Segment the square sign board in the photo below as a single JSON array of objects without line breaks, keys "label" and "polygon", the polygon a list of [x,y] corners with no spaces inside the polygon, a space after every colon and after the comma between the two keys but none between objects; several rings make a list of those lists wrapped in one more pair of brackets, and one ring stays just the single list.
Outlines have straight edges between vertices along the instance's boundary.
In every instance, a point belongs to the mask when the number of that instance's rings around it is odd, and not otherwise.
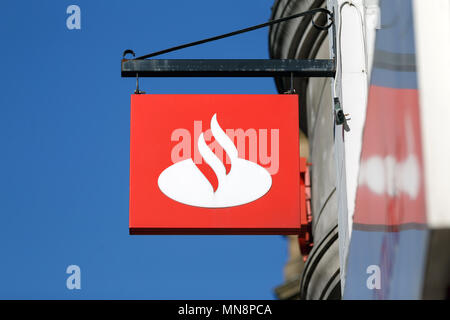
[{"label": "square sign board", "polygon": [[130,211],[129,222],[130,234],[298,234],[300,227],[299,184],[299,124],[297,95],[131,95],[130,197]]}]

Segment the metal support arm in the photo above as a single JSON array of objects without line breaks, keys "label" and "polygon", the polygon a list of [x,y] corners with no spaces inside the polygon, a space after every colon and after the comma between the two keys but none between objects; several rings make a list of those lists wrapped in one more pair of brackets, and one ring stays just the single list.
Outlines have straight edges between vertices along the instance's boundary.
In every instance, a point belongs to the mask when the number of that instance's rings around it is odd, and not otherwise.
[{"label": "metal support arm", "polygon": [[288,76],[292,75],[298,77],[333,77],[335,74],[335,65],[334,61],[330,59],[316,60],[307,60],[285,59],[280,60],[272,59],[197,59],[190,60],[184,59],[144,59],[140,60],[134,59],[131,60],[123,59],[121,66],[121,77],[156,77],[271,77]]},{"label": "metal support arm", "polygon": [[[135,58],[130,60],[124,58],[121,64],[121,77],[136,77],[138,82],[139,77],[271,77],[290,76],[292,81],[293,77],[334,77],[336,71],[335,60],[307,60],[285,59],[280,60],[270,59],[248,59],[226,60],[213,59],[211,60],[200,59],[196,60],[176,59],[165,60],[153,59],[147,59],[163,54],[221,39],[233,36],[276,24],[289,20],[310,15],[311,16],[318,14],[325,14],[329,17],[326,25],[317,25],[312,17],[311,22],[315,28],[325,31],[329,29],[334,23],[334,14],[325,8],[315,8],[310,10],[242,29],[216,36],[166,49]],[[124,51],[123,57],[129,54],[136,55],[133,51],[128,49]],[[139,93],[138,85],[137,90]]]}]

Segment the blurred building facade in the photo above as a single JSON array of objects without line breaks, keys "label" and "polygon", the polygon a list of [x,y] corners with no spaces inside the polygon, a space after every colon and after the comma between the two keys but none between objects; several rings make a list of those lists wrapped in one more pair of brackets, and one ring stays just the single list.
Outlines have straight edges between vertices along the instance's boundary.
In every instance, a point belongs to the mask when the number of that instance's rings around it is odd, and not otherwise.
[{"label": "blurred building facade", "polygon": [[[310,16],[294,19],[272,26],[269,33],[270,57],[274,59],[336,59],[336,78],[294,78],[294,87],[299,96],[301,141],[301,156],[308,159],[310,172],[313,246],[311,251],[301,253],[295,237],[288,238],[289,259],[284,269],[285,282],[275,289],[276,297],[283,299],[450,299],[450,252],[447,248],[450,234],[450,202],[447,193],[450,188],[450,179],[442,179],[450,174],[450,140],[441,138],[450,136],[450,115],[446,93],[450,90],[448,74],[450,63],[440,55],[450,50],[450,3],[446,0],[437,0],[433,7],[420,0],[275,0],[271,20],[325,6],[334,12],[335,39],[312,25]],[[345,132],[334,120],[335,98],[351,117],[351,132]],[[276,78],[275,83],[280,94],[290,90],[291,78]],[[315,15],[314,20],[317,25],[327,25],[326,16]],[[381,279],[376,285],[368,283],[377,277]],[[436,34],[437,27],[446,38]]]},{"label": "blurred building facade", "polygon": [[[331,80],[327,78],[294,78],[294,87],[299,96],[301,140],[301,156],[308,158],[311,181],[311,196],[313,248],[304,264],[299,250],[298,241],[293,237],[288,238],[289,254],[289,259],[284,271],[285,283],[275,289],[277,297],[281,299],[340,299],[340,290],[337,199],[336,192],[333,119],[331,100]],[[290,20],[284,23],[272,26],[269,33],[270,57],[276,59],[330,59],[328,33],[315,28],[311,23],[311,15],[302,18]],[[326,7],[326,0],[276,0],[272,8],[272,19],[285,17],[314,8]],[[290,87],[290,78],[279,78],[275,79],[277,88],[280,93],[288,91]],[[326,25],[327,16],[323,15],[317,15],[314,19],[318,25]]]}]

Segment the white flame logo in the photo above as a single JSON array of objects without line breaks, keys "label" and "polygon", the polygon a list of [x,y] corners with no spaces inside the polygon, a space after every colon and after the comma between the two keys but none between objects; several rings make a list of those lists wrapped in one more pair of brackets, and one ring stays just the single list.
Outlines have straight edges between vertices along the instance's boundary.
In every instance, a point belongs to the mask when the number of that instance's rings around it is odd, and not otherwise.
[{"label": "white flame logo", "polygon": [[218,179],[218,187],[215,193],[211,184],[194,163],[192,159],[188,159],[178,162],[167,168],[161,173],[158,179],[158,185],[161,191],[168,197],[178,202],[189,205],[201,207],[214,208],[221,208],[242,205],[257,200],[268,192],[272,184],[272,178],[268,171],[264,168],[253,162],[238,157],[238,151],[232,141],[220,127],[214,114],[211,120],[211,131],[213,136],[229,156],[231,163],[231,168],[228,174],[223,163],[211,150],[207,145],[202,132],[199,137],[198,142],[198,148],[199,152],[207,164],[211,167]]}]

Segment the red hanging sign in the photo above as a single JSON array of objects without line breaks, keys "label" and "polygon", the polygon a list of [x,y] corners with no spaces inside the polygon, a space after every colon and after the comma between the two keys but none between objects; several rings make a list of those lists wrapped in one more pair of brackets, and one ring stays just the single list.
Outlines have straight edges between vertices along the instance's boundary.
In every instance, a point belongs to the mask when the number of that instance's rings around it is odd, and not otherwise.
[{"label": "red hanging sign", "polygon": [[299,186],[299,136],[298,97],[294,95],[131,95],[130,212],[130,234],[298,234],[300,229]]}]

